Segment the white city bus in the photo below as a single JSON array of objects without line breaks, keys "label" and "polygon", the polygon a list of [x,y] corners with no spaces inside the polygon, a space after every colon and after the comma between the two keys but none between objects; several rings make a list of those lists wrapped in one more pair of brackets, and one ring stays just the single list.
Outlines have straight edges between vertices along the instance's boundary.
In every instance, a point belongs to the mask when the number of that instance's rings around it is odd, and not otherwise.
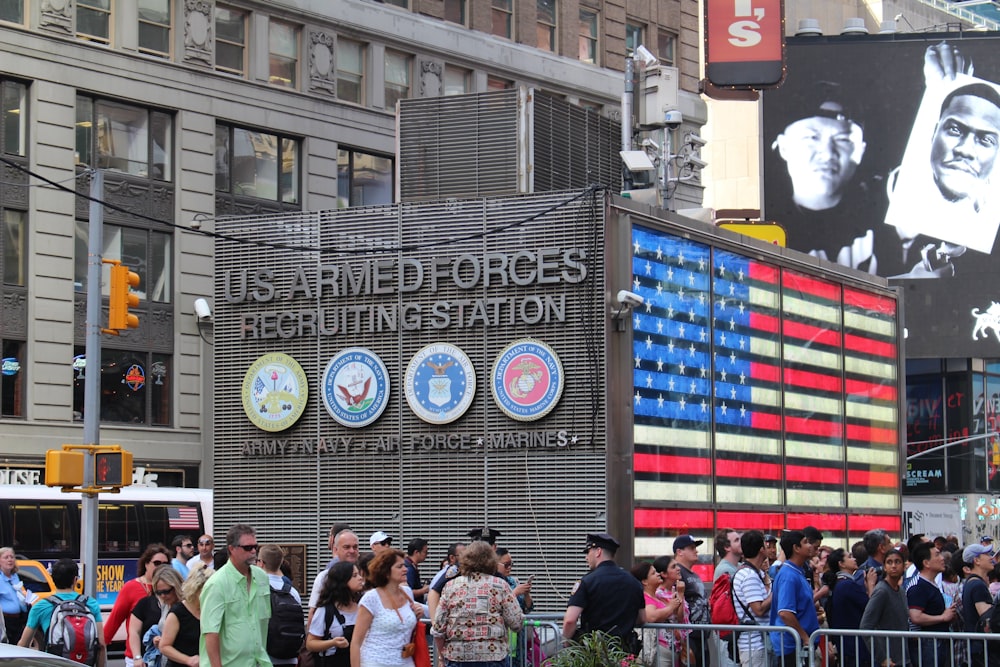
[{"label": "white city bus", "polygon": [[[100,495],[97,543],[98,557],[96,597],[103,609],[110,609],[124,583],[137,576],[137,559],[149,544],[159,542],[170,548],[170,543],[176,535],[190,535],[195,541],[202,534],[212,534],[213,495],[210,489],[135,486],[123,488],[119,494],[105,493]],[[43,486],[0,485],[0,546],[12,546],[19,558],[37,560],[48,566],[60,558],[80,559],[81,495]]]}]

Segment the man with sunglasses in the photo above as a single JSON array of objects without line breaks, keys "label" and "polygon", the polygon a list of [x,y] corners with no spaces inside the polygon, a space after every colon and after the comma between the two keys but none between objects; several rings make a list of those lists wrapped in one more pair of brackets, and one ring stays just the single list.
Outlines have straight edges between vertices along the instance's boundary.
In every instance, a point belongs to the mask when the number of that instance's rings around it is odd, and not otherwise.
[{"label": "man with sunglasses", "polygon": [[202,667],[220,667],[224,665],[257,666],[268,666],[272,664],[266,652],[267,625],[271,614],[269,580],[264,570],[257,566],[257,545],[255,529],[247,525],[237,524],[227,532],[226,540],[229,559],[205,584],[201,594],[201,618],[200,663]]},{"label": "man with sunglasses", "polygon": [[172,567],[181,575],[182,579],[189,575],[189,568],[187,564],[194,556],[195,552],[195,546],[190,535],[178,535],[173,540],[171,544],[175,555],[171,562]]},{"label": "man with sunglasses", "polygon": [[198,557],[192,559],[187,563],[190,573],[192,573],[202,568],[206,568],[210,570],[214,570],[214,540],[211,535],[201,535],[197,543]]}]

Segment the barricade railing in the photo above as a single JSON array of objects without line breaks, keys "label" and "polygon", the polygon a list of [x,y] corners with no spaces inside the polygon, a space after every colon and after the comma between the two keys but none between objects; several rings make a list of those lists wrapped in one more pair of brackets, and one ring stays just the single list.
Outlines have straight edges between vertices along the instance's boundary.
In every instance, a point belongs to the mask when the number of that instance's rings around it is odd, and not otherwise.
[{"label": "barricade railing", "polygon": [[[813,667],[880,667],[883,657],[888,657],[898,666],[910,665],[914,667],[946,667],[1000,665],[1000,634],[945,632],[820,629],[813,633],[807,651],[809,662],[804,664]],[[828,650],[831,645],[835,647],[834,651]]]},{"label": "barricade railing", "polygon": [[[678,665],[682,663],[702,667],[730,667],[740,662],[740,645],[746,651],[744,667],[770,667],[771,631],[789,637],[796,655],[805,655],[801,640],[797,632],[785,626],[763,626],[708,624],[647,623],[636,631],[643,644],[642,661],[651,664],[658,651],[668,651],[669,657],[660,663]],[[543,662],[563,649],[561,614],[530,614],[525,616],[522,630],[519,634],[513,667],[542,667]],[[661,633],[666,633],[667,645],[663,648],[659,641]],[[719,633],[732,633],[731,640],[721,638]],[[695,661],[686,660],[690,655]]]}]

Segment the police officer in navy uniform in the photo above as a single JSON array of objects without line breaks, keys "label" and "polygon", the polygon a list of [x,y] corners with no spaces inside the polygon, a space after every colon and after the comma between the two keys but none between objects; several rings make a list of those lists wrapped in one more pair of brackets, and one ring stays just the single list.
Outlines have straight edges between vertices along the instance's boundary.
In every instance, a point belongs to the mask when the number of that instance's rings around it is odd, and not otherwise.
[{"label": "police officer in navy uniform", "polygon": [[[595,631],[602,631],[621,639],[623,648],[634,653],[637,649],[637,638],[633,631],[636,625],[645,625],[645,604],[642,586],[632,575],[614,562],[614,556],[620,546],[619,542],[607,533],[587,534],[587,542],[584,551],[590,571],[582,579],[570,597],[563,624],[563,637],[567,640]],[[581,625],[577,631],[577,620]]]}]

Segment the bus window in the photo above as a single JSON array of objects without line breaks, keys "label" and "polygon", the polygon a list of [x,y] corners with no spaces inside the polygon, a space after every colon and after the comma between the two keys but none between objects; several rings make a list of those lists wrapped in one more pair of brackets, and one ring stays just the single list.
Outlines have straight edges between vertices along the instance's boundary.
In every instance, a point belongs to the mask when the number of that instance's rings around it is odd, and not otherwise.
[{"label": "bus window", "polygon": [[58,504],[11,504],[10,508],[15,550],[19,553],[27,553],[32,554],[40,552],[54,553],[65,552],[78,552],[78,548],[74,543],[70,526],[68,506],[63,503]]},{"label": "bus window", "polygon": [[135,504],[102,504],[100,506],[98,550],[108,552],[138,552],[141,548],[141,543],[137,510]]},{"label": "bus window", "polygon": [[174,537],[178,535],[190,535],[194,541],[202,534],[202,524],[198,504],[164,504],[144,503],[143,508],[145,527],[148,540],[147,544],[159,542],[169,547]]}]

